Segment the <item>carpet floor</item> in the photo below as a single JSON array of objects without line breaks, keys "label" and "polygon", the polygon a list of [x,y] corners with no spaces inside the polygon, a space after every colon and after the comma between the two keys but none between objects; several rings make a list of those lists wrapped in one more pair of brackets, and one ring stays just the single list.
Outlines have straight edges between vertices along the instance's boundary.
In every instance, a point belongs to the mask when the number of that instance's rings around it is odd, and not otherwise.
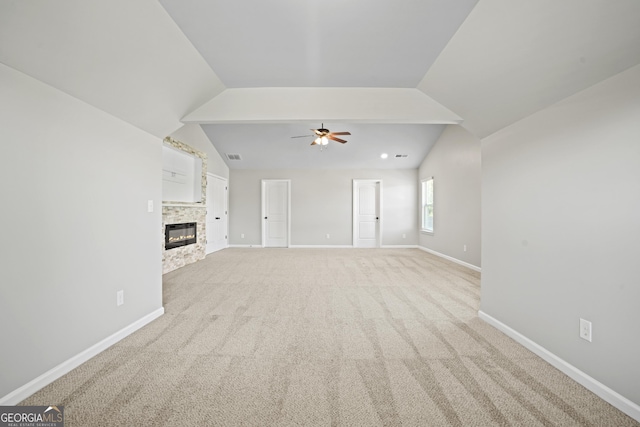
[{"label": "carpet floor", "polygon": [[511,426],[636,426],[640,425],[477,317],[481,274],[416,249],[252,249],[230,248],[211,254],[204,259],[163,276],[164,315],[23,401],[22,405],[64,404],[66,426]]}]

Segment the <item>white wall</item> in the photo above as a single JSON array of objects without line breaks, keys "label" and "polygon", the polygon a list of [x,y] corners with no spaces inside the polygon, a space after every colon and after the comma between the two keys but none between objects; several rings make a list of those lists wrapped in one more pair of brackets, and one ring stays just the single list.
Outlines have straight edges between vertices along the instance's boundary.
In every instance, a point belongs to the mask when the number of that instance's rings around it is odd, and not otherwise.
[{"label": "white wall", "polygon": [[[417,199],[417,169],[404,170],[231,170],[230,187],[230,245],[261,245],[261,179],[291,179],[291,206],[292,214],[291,245],[329,245],[352,246],[352,179],[381,179],[383,196],[383,224],[382,245],[417,245],[418,210]],[[326,239],[326,234],[330,234],[330,239]],[[245,238],[241,239],[241,234],[245,234]]]},{"label": "white wall", "polygon": [[481,182],[481,145],[479,139],[458,125],[448,125],[419,168],[419,179],[434,176],[434,234],[420,233],[419,242],[420,246],[479,268],[481,264],[480,230]]},{"label": "white wall", "polygon": [[[0,399],[53,368],[141,318],[162,308],[161,266],[161,140],[17,71],[0,64],[0,127],[2,131],[0,163],[0,221],[2,225],[0,307]],[[124,290],[124,305],[116,307],[117,290]],[[147,213],[147,200],[153,200],[156,208],[154,213]]]},{"label": "white wall", "polygon": [[183,126],[170,135],[173,138],[188,145],[197,150],[207,154],[207,172],[225,178],[229,178],[229,168],[204,132],[199,124],[191,123]]},{"label": "white wall", "polygon": [[[640,249],[640,66],[636,66],[520,121],[482,140],[482,285],[481,310],[636,404],[640,405],[640,343],[638,329],[640,322],[640,265],[638,258]],[[579,317],[593,322],[593,343],[579,338]]]}]

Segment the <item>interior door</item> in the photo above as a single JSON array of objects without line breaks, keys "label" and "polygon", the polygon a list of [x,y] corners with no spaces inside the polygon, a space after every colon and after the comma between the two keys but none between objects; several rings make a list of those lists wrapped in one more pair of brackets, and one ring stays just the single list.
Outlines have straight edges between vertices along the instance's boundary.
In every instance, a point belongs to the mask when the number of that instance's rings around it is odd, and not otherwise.
[{"label": "interior door", "polygon": [[353,231],[354,235],[353,240],[353,246],[361,248],[371,248],[380,247],[381,243],[381,219],[380,215],[381,195],[381,180],[354,180],[353,199]]},{"label": "interior door", "polygon": [[289,201],[290,191],[290,181],[286,180],[262,180],[263,243],[263,247],[288,247],[289,243],[290,205]]},{"label": "interior door", "polygon": [[228,218],[227,196],[228,192],[227,180],[212,174],[207,174],[207,203],[206,226],[206,234],[207,238],[206,253],[208,254],[228,247],[228,234],[227,230]]}]

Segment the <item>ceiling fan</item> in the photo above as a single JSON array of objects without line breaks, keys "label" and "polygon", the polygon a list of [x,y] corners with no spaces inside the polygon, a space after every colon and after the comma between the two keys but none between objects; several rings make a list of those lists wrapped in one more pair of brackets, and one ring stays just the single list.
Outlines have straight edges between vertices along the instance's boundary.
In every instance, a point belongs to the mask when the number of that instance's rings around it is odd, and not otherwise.
[{"label": "ceiling fan", "polygon": [[329,139],[343,144],[347,142],[346,140],[336,137],[336,135],[351,135],[351,132],[332,132],[328,129],[324,128],[323,122],[321,128],[315,129],[311,129],[315,134],[310,135],[295,136],[291,138],[316,137],[310,145],[320,145],[322,149],[322,147],[328,145]]}]

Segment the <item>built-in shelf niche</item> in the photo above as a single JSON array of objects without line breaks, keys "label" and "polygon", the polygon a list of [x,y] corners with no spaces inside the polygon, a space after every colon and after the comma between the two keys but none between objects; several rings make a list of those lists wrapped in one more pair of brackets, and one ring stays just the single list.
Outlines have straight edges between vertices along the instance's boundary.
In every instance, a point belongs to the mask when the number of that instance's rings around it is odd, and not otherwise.
[{"label": "built-in shelf niche", "polygon": [[166,137],[163,142],[163,182],[162,189],[164,205],[199,206],[206,204],[206,187],[207,155],[182,142]]}]

